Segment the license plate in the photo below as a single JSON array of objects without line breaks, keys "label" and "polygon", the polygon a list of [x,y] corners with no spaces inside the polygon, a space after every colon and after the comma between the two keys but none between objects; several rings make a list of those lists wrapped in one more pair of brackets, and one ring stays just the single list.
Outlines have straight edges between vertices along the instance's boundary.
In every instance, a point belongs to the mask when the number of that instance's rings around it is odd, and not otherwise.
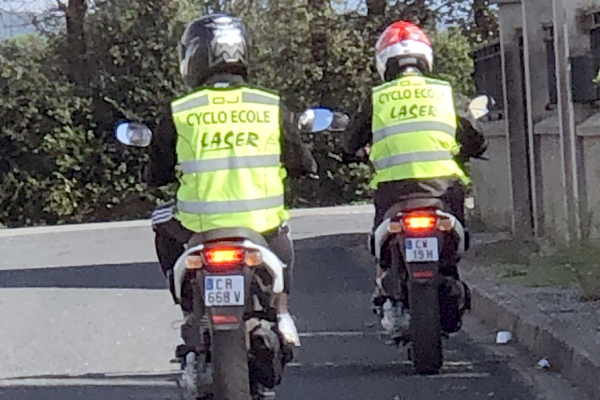
[{"label": "license plate", "polygon": [[244,276],[211,276],[205,277],[205,306],[231,306],[244,305],[245,301],[244,290]]},{"label": "license plate", "polygon": [[432,262],[439,261],[438,238],[405,238],[405,244],[406,262]]}]

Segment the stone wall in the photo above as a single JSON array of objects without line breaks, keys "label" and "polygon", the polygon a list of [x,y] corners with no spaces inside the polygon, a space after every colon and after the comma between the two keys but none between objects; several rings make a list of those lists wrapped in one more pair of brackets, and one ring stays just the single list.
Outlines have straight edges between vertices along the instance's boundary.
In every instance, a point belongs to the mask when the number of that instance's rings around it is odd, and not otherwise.
[{"label": "stone wall", "polygon": [[[481,224],[490,231],[511,230],[512,209],[506,122],[502,121],[484,123],[484,130],[489,142],[488,161],[474,161],[472,176],[473,176],[476,207],[472,214],[475,224]],[[536,146],[540,167],[537,171],[539,195],[541,197],[542,235],[560,242],[567,225],[563,193],[562,165],[558,124],[558,114],[554,111],[551,115],[535,126]],[[577,113],[577,120],[580,208],[583,235],[593,238],[600,238],[600,114],[588,109]]]},{"label": "stone wall", "polygon": [[[527,155],[518,143],[526,135],[533,139],[534,145],[529,149],[536,155],[534,168],[536,196],[534,203],[538,208],[538,220],[539,234],[559,242],[564,242],[567,229],[566,195],[558,111],[547,106],[548,100],[547,67],[548,63],[544,39],[544,29],[552,20],[553,0],[512,0],[495,0],[501,9],[499,13],[501,29],[506,109],[504,115],[507,119],[484,124],[485,133],[489,141],[488,162],[477,161],[472,168],[477,206],[471,216],[488,230],[518,230],[522,221],[524,202],[528,201],[524,193],[533,185],[524,181],[528,170],[524,166]],[[576,160],[578,165],[577,178],[582,233],[584,237],[600,238],[600,108],[591,104],[572,104],[577,138]],[[565,0],[565,13],[569,40],[570,56],[584,55],[590,51],[590,36],[581,22],[582,12],[600,11],[600,0]],[[516,70],[521,64],[515,65],[515,49],[520,31],[524,37],[524,77],[527,87],[526,93],[520,96]]]}]

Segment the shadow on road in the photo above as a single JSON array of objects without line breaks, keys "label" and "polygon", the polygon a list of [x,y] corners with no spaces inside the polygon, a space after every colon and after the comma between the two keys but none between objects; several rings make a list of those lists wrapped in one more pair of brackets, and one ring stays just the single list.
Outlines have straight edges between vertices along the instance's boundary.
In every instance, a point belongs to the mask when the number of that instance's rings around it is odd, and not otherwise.
[{"label": "shadow on road", "polygon": [[[67,288],[150,289],[161,290],[166,289],[166,283],[157,263],[135,263],[127,264],[94,265],[70,267],[53,267],[28,269],[0,270],[0,288]],[[354,288],[347,285],[363,287],[366,282],[360,270],[355,268],[356,257],[366,249],[366,235],[358,234],[335,235],[296,240],[296,278],[295,287],[304,292],[315,290],[322,291],[324,283],[328,290],[343,291]],[[335,268],[339,274],[334,273]]]},{"label": "shadow on road", "polygon": [[4,387],[0,388],[0,398],[14,400],[79,400],[83,399],[88,400],[130,400],[134,399],[155,400],[180,399],[175,383],[170,384],[156,385],[155,384],[145,385],[74,385],[46,386],[26,386]]},{"label": "shadow on road", "polygon": [[166,289],[165,280],[157,263],[136,263],[132,264],[100,265],[72,267],[42,268],[19,270],[6,270],[0,271],[0,288],[112,288],[135,289]]}]

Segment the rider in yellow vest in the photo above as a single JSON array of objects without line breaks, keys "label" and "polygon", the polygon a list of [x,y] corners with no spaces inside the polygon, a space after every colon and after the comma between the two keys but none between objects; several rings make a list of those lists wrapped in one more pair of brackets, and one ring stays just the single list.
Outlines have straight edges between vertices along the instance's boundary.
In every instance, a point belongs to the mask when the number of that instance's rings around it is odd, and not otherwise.
[{"label": "rider in yellow vest", "polygon": [[[464,189],[471,182],[464,169],[464,163],[473,157],[478,157],[485,152],[487,146],[484,136],[465,119],[457,117],[453,100],[453,93],[450,83],[429,77],[433,67],[433,53],[429,39],[420,28],[409,22],[399,21],[389,26],[381,35],[376,46],[376,60],[378,71],[384,83],[373,89],[372,95],[362,107],[354,121],[345,132],[343,145],[346,153],[363,159],[367,153],[376,172],[373,180],[375,213],[374,229],[378,227],[389,208],[401,200],[421,198],[440,198],[447,210],[454,215],[464,224]],[[462,298],[460,302],[465,303],[468,289],[460,280],[455,262],[449,262],[447,270],[441,272],[446,275],[453,292]],[[386,300],[378,283],[375,289],[373,301],[378,312]],[[381,277],[390,264],[389,254],[383,254],[377,269],[377,278]],[[408,318],[395,318],[401,326],[396,327],[399,332],[408,327]],[[345,159],[351,161],[357,160],[351,156]],[[400,316],[408,315],[403,309]]]},{"label": "rider in yellow vest", "polygon": [[[176,205],[170,204],[157,208],[153,214],[157,253],[164,272],[172,284],[172,268],[193,233],[224,227],[240,227],[252,229],[263,234],[271,248],[286,265],[285,289],[277,301],[279,329],[289,344],[299,345],[299,337],[287,307],[293,259],[293,249],[287,222],[289,215],[284,206],[284,179],[288,173],[293,176],[307,175],[314,177],[318,167],[311,154],[302,143],[300,134],[292,122],[292,115],[282,103],[277,93],[251,85],[246,82],[248,70],[248,40],[245,25],[236,17],[225,14],[213,14],[191,21],[182,37],[179,51],[180,69],[184,81],[194,91],[172,103],[169,114],[163,118],[152,144],[150,160],[144,173],[145,181],[158,187],[176,181],[176,163],[179,170],[179,185]],[[191,294],[184,286],[181,305],[186,316],[192,309]],[[181,329],[185,340],[187,324]]]}]

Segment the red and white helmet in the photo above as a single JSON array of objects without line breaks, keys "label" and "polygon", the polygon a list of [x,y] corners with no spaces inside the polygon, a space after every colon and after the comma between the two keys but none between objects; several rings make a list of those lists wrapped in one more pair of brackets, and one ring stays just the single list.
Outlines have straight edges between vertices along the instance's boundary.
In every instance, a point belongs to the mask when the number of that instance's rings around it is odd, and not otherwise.
[{"label": "red and white helmet", "polygon": [[428,37],[421,28],[410,22],[404,21],[398,21],[387,27],[378,40],[376,46],[376,58],[377,68],[382,80],[385,80],[386,65],[389,59],[401,57],[414,57],[425,62],[430,72],[433,70],[433,52],[430,41]]}]

